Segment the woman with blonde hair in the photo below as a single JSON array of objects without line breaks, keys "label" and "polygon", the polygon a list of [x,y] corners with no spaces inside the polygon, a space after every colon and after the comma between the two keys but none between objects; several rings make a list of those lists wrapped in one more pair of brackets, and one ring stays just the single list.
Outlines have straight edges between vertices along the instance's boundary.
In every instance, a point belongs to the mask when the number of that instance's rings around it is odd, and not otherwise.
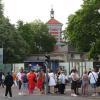
[{"label": "woman with blonde hair", "polygon": [[82,94],[83,96],[87,96],[88,94],[88,89],[89,81],[88,72],[85,70],[82,76]]}]

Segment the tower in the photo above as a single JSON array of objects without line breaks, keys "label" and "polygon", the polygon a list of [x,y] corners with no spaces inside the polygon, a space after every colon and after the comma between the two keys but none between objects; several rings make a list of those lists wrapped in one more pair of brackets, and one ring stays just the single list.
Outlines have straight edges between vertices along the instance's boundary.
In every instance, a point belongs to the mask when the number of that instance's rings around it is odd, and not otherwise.
[{"label": "tower", "polygon": [[54,18],[54,12],[53,7],[50,12],[50,17],[53,18]]},{"label": "tower", "polygon": [[48,28],[49,30],[49,34],[53,35],[55,38],[57,42],[55,46],[55,49],[59,49],[57,48],[61,47],[62,37],[61,36],[62,32],[62,28],[63,24],[54,18],[54,12],[53,7],[50,12],[50,19],[47,23]]}]

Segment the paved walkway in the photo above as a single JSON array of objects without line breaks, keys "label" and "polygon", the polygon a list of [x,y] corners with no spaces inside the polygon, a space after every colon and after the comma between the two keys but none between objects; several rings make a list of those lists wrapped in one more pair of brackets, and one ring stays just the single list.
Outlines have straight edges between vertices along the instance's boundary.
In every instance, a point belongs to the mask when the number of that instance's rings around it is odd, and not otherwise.
[{"label": "paved walkway", "polygon": [[[57,94],[53,95],[45,95],[39,96],[37,90],[35,90],[34,95],[28,96],[30,95],[25,96],[21,95],[20,97],[18,94],[18,90],[14,87],[12,88],[13,94],[13,98],[10,98],[12,100],[100,100],[100,96],[94,97],[90,96],[86,97],[79,96],[75,97],[71,97],[70,94],[70,88],[68,85],[66,88],[66,94],[64,95],[55,95]],[[4,95],[5,88],[1,88],[0,86],[0,100],[7,100],[8,98],[5,98]]]}]

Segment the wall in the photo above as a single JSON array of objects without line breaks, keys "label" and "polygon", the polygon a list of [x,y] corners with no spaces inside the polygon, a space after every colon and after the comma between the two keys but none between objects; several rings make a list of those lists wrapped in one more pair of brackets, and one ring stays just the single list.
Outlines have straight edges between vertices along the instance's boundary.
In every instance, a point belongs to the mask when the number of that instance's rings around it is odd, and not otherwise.
[{"label": "wall", "polygon": [[84,62],[76,62],[78,63],[74,62],[67,62],[59,63],[59,66],[65,67],[64,68],[66,71],[68,76],[69,75],[71,70],[73,67],[74,66],[76,66],[76,68],[78,71],[80,76],[81,76],[85,69],[85,67],[88,72],[90,68],[93,69],[93,62],[91,61],[88,61]]},{"label": "wall", "polygon": [[11,71],[18,72],[22,67],[24,70],[24,63],[15,63],[17,64],[13,64],[13,70]]},{"label": "wall", "polygon": [[4,71],[5,75],[7,72],[11,72],[13,68],[12,64],[1,64],[0,62],[0,71],[1,69],[3,73]]}]

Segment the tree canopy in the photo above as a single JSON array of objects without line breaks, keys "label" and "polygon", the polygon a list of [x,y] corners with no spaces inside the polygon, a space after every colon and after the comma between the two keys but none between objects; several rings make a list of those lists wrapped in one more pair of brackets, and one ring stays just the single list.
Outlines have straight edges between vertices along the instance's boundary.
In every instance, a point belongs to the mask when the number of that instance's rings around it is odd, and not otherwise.
[{"label": "tree canopy", "polygon": [[23,62],[26,57],[32,55],[32,54],[41,53],[49,52],[53,51],[53,48],[56,42],[55,38],[48,33],[48,30],[47,25],[40,21],[40,20],[28,23],[24,23],[23,21],[18,21],[18,22],[17,26],[14,25],[10,23],[9,19],[4,16],[3,11],[3,6],[1,2],[3,0],[0,0],[0,48],[3,48],[3,62],[6,63],[14,63]]},{"label": "tree canopy", "polygon": [[9,19],[5,18],[2,18],[2,20],[0,20],[0,47],[3,47],[3,52],[4,50],[3,54],[4,58],[4,63],[20,62],[21,62],[24,57],[28,54],[28,46],[27,44],[23,39],[17,32],[14,26],[15,25],[10,24]]},{"label": "tree canopy", "polygon": [[3,15],[3,7],[2,0],[0,0],[0,17],[4,16]]},{"label": "tree canopy", "polygon": [[42,22],[43,21],[37,20],[32,21],[34,22],[26,23],[25,24],[21,21],[19,21],[17,27],[18,31],[20,34],[29,45],[30,46],[30,50],[32,52],[30,52],[31,54],[40,53],[50,52],[53,51],[54,47],[54,46],[56,42],[55,38],[48,33],[48,30],[47,25]]},{"label": "tree canopy", "polygon": [[64,31],[67,38],[71,43],[78,51],[87,52],[88,52],[89,59],[90,58],[94,58],[94,56],[96,56],[100,54],[100,49],[99,51],[100,43],[100,13],[98,11],[100,8],[100,0],[83,0],[83,3],[82,8],[75,12],[75,14],[69,16],[68,21],[68,25],[65,30],[66,31]]}]

